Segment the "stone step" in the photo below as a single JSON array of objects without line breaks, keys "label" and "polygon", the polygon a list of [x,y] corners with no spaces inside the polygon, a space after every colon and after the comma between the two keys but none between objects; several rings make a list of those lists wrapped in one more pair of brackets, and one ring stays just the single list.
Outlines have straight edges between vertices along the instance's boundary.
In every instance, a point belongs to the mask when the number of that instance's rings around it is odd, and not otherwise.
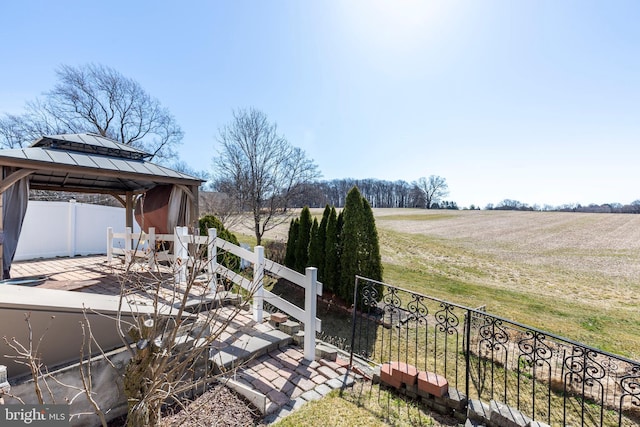
[{"label": "stone step", "polygon": [[243,363],[285,346],[289,345],[292,341],[292,337],[281,331],[275,329],[270,331],[262,332],[255,331],[252,335],[244,334],[229,344],[223,347],[213,348],[210,352],[209,360],[213,366],[213,370],[215,374],[227,372],[238,367]]},{"label": "stone step", "polygon": [[238,306],[242,304],[242,296],[238,294],[227,291],[222,291],[207,295],[203,297],[193,298],[188,299],[185,305],[185,311],[192,313],[216,309],[222,306],[226,306],[231,305]]}]

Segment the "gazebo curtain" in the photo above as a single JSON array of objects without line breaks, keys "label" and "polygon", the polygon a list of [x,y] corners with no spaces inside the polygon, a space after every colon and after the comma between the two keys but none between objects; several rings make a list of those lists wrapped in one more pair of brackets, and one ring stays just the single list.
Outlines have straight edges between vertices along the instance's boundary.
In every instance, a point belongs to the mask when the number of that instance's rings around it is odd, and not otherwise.
[{"label": "gazebo curtain", "polygon": [[177,225],[178,226],[188,225],[190,221],[189,201],[187,192],[180,187],[174,185],[171,192],[168,205],[168,216],[167,221],[168,228],[172,233]]},{"label": "gazebo curtain", "polygon": [[29,193],[29,178],[25,177],[14,184],[10,187],[2,194],[3,200],[3,279],[10,279],[10,268],[15,255],[23,222],[27,209]]}]

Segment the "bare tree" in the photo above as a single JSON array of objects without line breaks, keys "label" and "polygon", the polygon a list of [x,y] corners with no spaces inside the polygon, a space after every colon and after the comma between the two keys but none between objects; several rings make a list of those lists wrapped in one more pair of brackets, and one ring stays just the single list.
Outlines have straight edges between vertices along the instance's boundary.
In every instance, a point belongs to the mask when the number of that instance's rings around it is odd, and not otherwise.
[{"label": "bare tree", "polygon": [[448,186],[445,178],[436,175],[432,175],[428,178],[422,177],[417,180],[417,185],[424,194],[425,202],[425,207],[430,210],[434,204],[438,203],[441,199],[449,194]]},{"label": "bare tree", "polygon": [[22,115],[6,115],[0,119],[0,147],[7,148],[21,147],[39,137],[50,134],[92,132],[149,152],[158,160],[175,158],[174,147],[182,140],[183,132],[167,109],[162,106],[159,101],[153,98],[135,81],[106,66],[90,64],[78,67],[63,66],[57,70],[58,82],[51,91],[45,93],[43,98],[27,103],[26,112]]},{"label": "bare tree", "polygon": [[251,227],[255,233],[257,244],[260,245],[265,232],[288,220],[287,211],[291,201],[306,184],[318,178],[320,174],[314,162],[306,157],[304,151],[289,144],[285,138],[277,133],[276,123],[270,123],[265,113],[252,108],[234,112],[232,121],[219,130],[219,156],[215,159],[214,186],[216,190],[226,194],[235,202],[234,208],[239,212],[251,212]]}]

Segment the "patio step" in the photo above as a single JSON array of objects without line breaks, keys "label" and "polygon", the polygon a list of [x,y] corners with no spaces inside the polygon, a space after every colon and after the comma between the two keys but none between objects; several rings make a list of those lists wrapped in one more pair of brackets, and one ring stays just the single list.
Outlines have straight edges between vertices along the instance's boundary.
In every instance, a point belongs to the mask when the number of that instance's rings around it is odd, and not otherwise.
[{"label": "patio step", "polygon": [[192,313],[216,309],[222,306],[233,305],[237,306],[242,304],[242,296],[238,294],[227,291],[223,291],[210,294],[203,297],[192,298],[186,301],[184,310]]},{"label": "patio step", "polygon": [[243,334],[228,345],[222,342],[215,344],[210,353],[209,361],[211,362],[213,370],[215,374],[227,372],[236,368],[248,361],[285,346],[289,345],[292,341],[291,336],[279,330],[273,329],[274,330],[262,331],[255,330],[250,334]]}]

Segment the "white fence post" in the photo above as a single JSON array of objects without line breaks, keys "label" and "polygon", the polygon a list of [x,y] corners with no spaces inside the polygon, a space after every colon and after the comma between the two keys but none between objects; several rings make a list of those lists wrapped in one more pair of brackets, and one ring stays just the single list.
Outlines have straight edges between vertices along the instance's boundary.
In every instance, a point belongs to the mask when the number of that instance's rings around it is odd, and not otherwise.
[{"label": "white fence post", "polygon": [[217,292],[217,282],[216,278],[217,264],[217,245],[216,247],[217,230],[214,228],[209,228],[208,233],[207,250],[209,277],[209,282],[208,286],[210,291]]},{"label": "white fence post", "polygon": [[[157,271],[159,270],[157,264],[155,255],[156,253],[156,240],[155,227],[150,227],[147,236],[147,242],[148,262],[148,266],[151,271],[155,270]],[[142,234],[142,229],[141,232]]]},{"label": "white fence post", "polygon": [[305,308],[304,331],[304,358],[309,361],[315,360],[316,315],[317,307],[317,268],[313,267],[307,267],[305,277],[306,284],[305,289]]},{"label": "white fence post", "polygon": [[113,256],[113,228],[108,226],[107,231],[107,261],[111,263]]},{"label": "white fence post", "polygon": [[132,231],[131,227],[126,227],[125,230],[124,250],[125,252],[125,261],[128,265],[131,262],[132,258],[132,252],[131,254],[132,246]]},{"label": "white fence post", "polygon": [[183,226],[184,227],[176,227],[174,233],[174,267],[176,270],[175,279],[177,283],[181,283],[186,282],[187,278],[186,274],[189,254],[188,253],[188,228]]},{"label": "white fence post", "polygon": [[68,230],[68,256],[72,257],[76,255],[76,244],[77,226],[76,222],[77,212],[77,205],[75,199],[71,199],[69,202]]},{"label": "white fence post", "polygon": [[253,297],[253,320],[259,323],[263,322],[263,310],[264,288],[263,290],[264,268],[265,264],[264,259],[264,247],[260,246],[256,246],[254,249],[255,258],[254,267],[254,272],[252,288],[254,292]]}]

